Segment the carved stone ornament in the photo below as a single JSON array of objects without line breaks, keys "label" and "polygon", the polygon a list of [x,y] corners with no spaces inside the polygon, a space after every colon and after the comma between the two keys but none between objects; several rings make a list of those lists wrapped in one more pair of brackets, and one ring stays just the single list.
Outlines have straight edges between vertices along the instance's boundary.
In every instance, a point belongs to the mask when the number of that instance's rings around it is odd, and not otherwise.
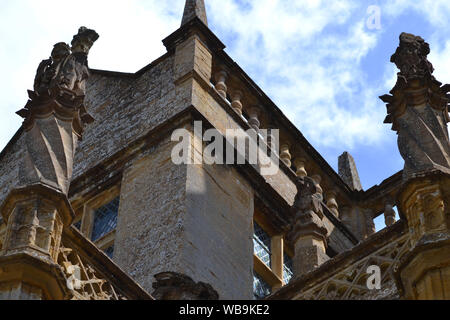
[{"label": "carved stone ornament", "polygon": [[196,283],[189,277],[182,274],[171,272],[166,272],[155,275],[156,282],[153,284],[154,292],[152,295],[158,300],[218,300],[220,295],[213,289],[211,285],[202,282]]},{"label": "carved stone ornament", "polygon": [[73,39],[71,48],[67,44],[62,42],[55,44],[50,58],[41,62],[37,71],[34,83],[34,91],[28,91],[29,96],[29,100],[24,109],[17,112],[20,116],[24,118],[24,127],[27,131],[31,130],[35,123],[35,119],[41,119],[49,117],[52,114],[60,120],[73,122],[73,130],[81,138],[84,123],[90,123],[94,120],[87,112],[84,105],[85,87],[85,83],[89,76],[88,64],[87,60],[90,48],[99,37],[97,33],[93,30],[81,27]]},{"label": "carved stone ornament", "polygon": [[326,243],[327,229],[325,228],[322,220],[324,216],[321,202],[317,195],[319,191],[314,180],[308,177],[301,178],[299,176],[296,181],[298,192],[293,206],[291,210],[295,221],[289,236],[294,243],[300,236],[311,235],[323,240],[325,245]]},{"label": "carved stone ornament", "polygon": [[450,120],[448,112],[450,85],[443,85],[432,76],[434,70],[432,64],[426,59],[430,51],[429,45],[422,38],[403,32],[400,37],[400,44],[391,60],[400,69],[397,82],[390,95],[380,97],[387,105],[388,114],[385,123],[392,123],[392,129],[398,133],[398,144],[400,152],[405,161],[404,176],[405,181],[412,178],[418,173],[437,170],[450,173],[450,144],[448,135],[447,124]]},{"label": "carved stone ornament", "polygon": [[95,121],[88,113],[84,105],[85,91],[85,83],[89,76],[87,58],[90,49],[99,36],[95,31],[82,27],[73,39],[71,49],[67,44],[60,42],[54,46],[50,59],[42,61],[38,68],[34,84],[34,91],[29,91],[29,100],[24,109],[17,112],[24,120],[23,127],[25,131],[26,150],[20,170],[19,179],[21,186],[39,183],[43,183],[67,193],[72,174],[74,153],[76,149],[78,141],[82,136],[84,124]]}]

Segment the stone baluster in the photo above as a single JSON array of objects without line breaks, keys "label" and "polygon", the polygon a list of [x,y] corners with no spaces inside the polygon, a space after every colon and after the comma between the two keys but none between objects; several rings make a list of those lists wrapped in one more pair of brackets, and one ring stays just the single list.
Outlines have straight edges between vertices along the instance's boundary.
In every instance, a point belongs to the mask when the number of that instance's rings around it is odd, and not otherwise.
[{"label": "stone baluster", "polygon": [[316,185],[317,190],[317,194],[316,195],[321,199],[319,200],[323,200],[323,190],[320,184],[322,181],[322,177],[318,174],[316,174],[311,177],[315,183]]},{"label": "stone baluster", "polygon": [[260,111],[259,107],[253,107],[248,110],[249,117],[250,117],[248,121],[249,125],[257,132],[259,132],[260,127],[261,123],[260,124],[259,117]]},{"label": "stone baluster", "polygon": [[232,92],[232,97],[231,95],[232,101],[231,105],[235,112],[239,114],[240,115],[242,115],[243,111],[243,105],[241,101],[243,97],[243,95],[242,91],[238,90]]},{"label": "stone baluster", "polygon": [[227,88],[226,82],[228,77],[228,73],[226,71],[222,70],[216,74],[216,83],[215,87],[218,93],[226,100],[228,87]]},{"label": "stone baluster", "polygon": [[296,168],[296,175],[299,177],[303,178],[307,176],[307,172],[305,167],[306,163],[306,160],[303,158],[297,158],[295,159],[294,160],[294,165]]},{"label": "stone baluster", "polygon": [[289,167],[291,167],[292,163],[291,161],[292,157],[289,148],[290,150],[290,145],[286,143],[284,144],[282,144],[280,148],[280,159]]},{"label": "stone baluster", "polygon": [[326,204],[327,206],[333,214],[337,217],[339,217],[339,207],[336,198],[337,194],[335,190],[331,190],[326,192]]},{"label": "stone baluster", "polygon": [[396,213],[394,209],[393,210],[393,205],[390,203],[386,203],[385,207],[385,211],[384,213],[386,226],[389,226],[387,227],[394,225],[396,221]]}]

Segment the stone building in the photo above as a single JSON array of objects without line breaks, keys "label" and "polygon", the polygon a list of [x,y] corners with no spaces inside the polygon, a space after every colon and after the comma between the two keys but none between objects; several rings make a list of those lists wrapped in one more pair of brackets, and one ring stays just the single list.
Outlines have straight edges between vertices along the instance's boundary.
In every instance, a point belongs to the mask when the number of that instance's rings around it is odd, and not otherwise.
[{"label": "stone building", "polygon": [[[339,173],[335,172],[262,90],[224,51],[225,45],[209,30],[204,0],[187,0],[181,27],[163,41],[168,53],[133,74],[88,69],[88,52],[99,36],[95,31],[82,27],[70,44],[56,43],[50,58],[39,65],[34,87],[27,105],[18,112],[25,122],[0,155],[0,299],[56,300],[191,299],[450,299],[450,146],[447,128],[450,85],[443,85],[432,76],[433,68],[427,58],[430,48],[422,38],[402,33],[399,47],[391,60],[399,67],[398,81],[391,94],[380,97],[387,105],[387,119],[399,136],[399,150],[405,160],[405,169],[365,192],[362,188],[352,155],[345,153],[339,158]],[[247,138],[259,141],[257,148],[269,162],[251,161],[251,147],[240,149],[226,137],[229,129],[244,131]],[[189,142],[184,163],[175,164],[173,158],[180,141],[172,136],[180,128]],[[220,141],[226,146],[226,153],[211,153],[216,160],[227,159],[224,164],[201,161],[208,147]],[[385,215],[387,228],[376,234],[373,219]],[[209,129],[216,129],[216,139],[202,139]],[[276,164],[276,172],[264,170],[265,166]],[[396,207],[401,217],[396,222]]]}]

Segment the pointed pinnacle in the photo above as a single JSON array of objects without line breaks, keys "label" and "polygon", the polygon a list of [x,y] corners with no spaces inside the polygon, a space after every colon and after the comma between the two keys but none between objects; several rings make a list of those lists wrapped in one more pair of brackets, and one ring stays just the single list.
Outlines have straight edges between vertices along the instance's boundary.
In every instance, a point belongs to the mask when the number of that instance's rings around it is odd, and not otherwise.
[{"label": "pointed pinnacle", "polygon": [[182,20],[182,22],[181,26],[185,25],[187,23],[196,17],[200,19],[205,25],[208,25],[207,17],[204,0],[186,0],[186,3]]}]

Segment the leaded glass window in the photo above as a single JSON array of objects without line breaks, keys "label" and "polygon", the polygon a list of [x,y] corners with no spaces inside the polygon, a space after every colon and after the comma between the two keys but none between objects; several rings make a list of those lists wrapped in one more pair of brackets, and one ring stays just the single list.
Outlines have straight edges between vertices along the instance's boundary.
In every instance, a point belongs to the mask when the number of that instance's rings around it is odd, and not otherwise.
[{"label": "leaded glass window", "polygon": [[253,291],[254,297],[257,300],[261,300],[271,294],[271,288],[269,284],[265,281],[256,273],[254,273]]},{"label": "leaded glass window", "polygon": [[254,240],[253,238],[254,246],[254,254],[265,264],[271,269],[271,238],[255,221],[254,226]]},{"label": "leaded glass window", "polygon": [[118,197],[109,203],[97,209],[94,213],[94,221],[91,239],[95,241],[99,239],[116,229],[117,223],[119,205],[120,201],[120,197]]},{"label": "leaded glass window", "polygon": [[107,256],[111,259],[113,259],[114,251],[114,245],[113,245],[109,247],[104,251]]},{"label": "leaded glass window", "polygon": [[285,253],[284,256],[283,278],[284,283],[287,284],[288,284],[293,277],[293,262],[291,257]]}]

